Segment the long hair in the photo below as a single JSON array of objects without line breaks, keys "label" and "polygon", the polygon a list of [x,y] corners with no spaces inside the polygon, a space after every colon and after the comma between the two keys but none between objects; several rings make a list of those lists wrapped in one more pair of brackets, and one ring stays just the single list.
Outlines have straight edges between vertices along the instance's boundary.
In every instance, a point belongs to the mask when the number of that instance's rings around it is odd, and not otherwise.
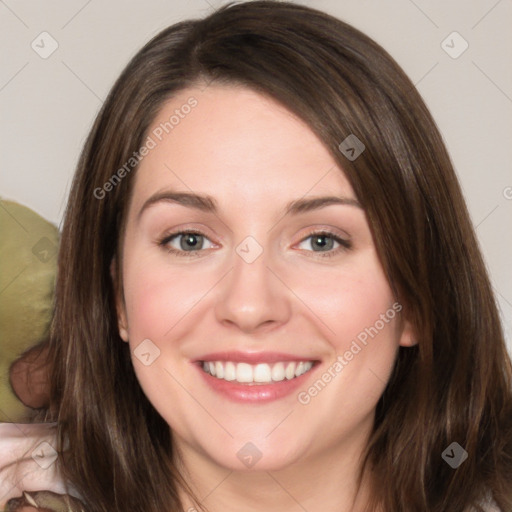
[{"label": "long hair", "polygon": [[[342,167],[365,211],[381,262],[391,286],[418,335],[416,347],[400,347],[392,376],[377,406],[374,427],[360,469],[371,468],[373,482],[368,510],[432,512],[463,511],[491,496],[503,511],[512,511],[512,367],[490,283],[454,170],[434,120],[410,80],[384,49],[350,25],[314,9],[285,2],[257,1],[225,6],[203,19],[180,22],[160,32],[133,57],[111,90],[89,134],[74,177],[62,229],[54,312],[50,331],[51,401],[45,419],[58,422],[59,449],[69,448],[59,463],[64,476],[78,490],[90,512],[183,510],[177,491],[188,486],[176,465],[171,429],[146,398],[134,374],[128,345],[119,338],[115,301],[122,288],[120,245],[137,165],[114,183],[112,177],[144,143],[150,125],[165,102],[190,86],[213,83],[240,84],[277,100],[308,124]],[[467,451],[468,459],[454,471],[441,455],[455,441]],[[356,160],[345,157],[338,145],[352,134],[365,144],[365,150]],[[117,262],[115,282],[110,275],[111,261]]]}]

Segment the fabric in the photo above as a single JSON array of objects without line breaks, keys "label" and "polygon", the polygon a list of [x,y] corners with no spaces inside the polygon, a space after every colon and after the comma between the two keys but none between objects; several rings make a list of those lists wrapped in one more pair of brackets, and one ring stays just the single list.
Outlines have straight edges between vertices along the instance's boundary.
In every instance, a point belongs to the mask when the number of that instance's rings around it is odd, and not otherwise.
[{"label": "fabric", "polygon": [[30,424],[0,423],[0,511],[14,512],[28,506],[51,512],[85,512],[78,493],[70,485],[67,493],[65,484],[60,475],[56,464],[57,454],[55,450],[56,444],[56,437],[55,424]]},{"label": "fabric", "polygon": [[79,500],[69,495],[62,495],[54,493],[50,491],[40,491],[31,493],[24,491],[21,497],[17,498],[13,498],[8,501],[6,505],[5,512],[16,512],[21,510],[25,510],[25,507],[32,507],[36,509],[40,509],[45,511],[58,512],[85,512],[85,509]]},{"label": "fabric", "polygon": [[53,307],[55,282],[57,267],[57,253],[59,242],[59,231],[57,227],[26,206],[0,198],[0,263],[0,323],[2,327],[0,331],[0,422],[30,422],[31,410],[14,393],[9,381],[9,371],[11,364],[26,350],[42,340],[47,333]]}]

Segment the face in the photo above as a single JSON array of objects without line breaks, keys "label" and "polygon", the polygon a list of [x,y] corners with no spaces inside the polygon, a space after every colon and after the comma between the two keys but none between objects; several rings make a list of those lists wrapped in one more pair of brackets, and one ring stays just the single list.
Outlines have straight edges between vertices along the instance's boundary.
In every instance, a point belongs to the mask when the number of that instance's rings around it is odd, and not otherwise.
[{"label": "face", "polygon": [[[269,471],[341,451],[363,439],[371,429],[375,407],[390,376],[399,345],[413,344],[411,331],[383,273],[365,215],[343,171],[309,127],[276,102],[243,87],[210,85],[203,91],[192,87],[166,103],[148,132],[154,143],[137,170],[124,236],[122,266],[124,301],[118,300],[119,326],[122,339],[130,345],[134,369],[146,396],[169,425],[180,449],[205,462],[236,470],[252,467]],[[172,129],[161,130],[178,109],[182,114]],[[192,97],[196,100],[194,108],[183,108]],[[326,196],[337,200],[310,202]]]}]

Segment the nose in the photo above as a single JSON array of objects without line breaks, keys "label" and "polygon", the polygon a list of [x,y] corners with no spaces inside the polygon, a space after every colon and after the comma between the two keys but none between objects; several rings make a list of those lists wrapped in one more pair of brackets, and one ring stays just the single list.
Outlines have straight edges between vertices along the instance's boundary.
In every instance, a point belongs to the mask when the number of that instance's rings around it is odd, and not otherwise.
[{"label": "nose", "polygon": [[232,262],[232,269],[220,283],[221,289],[216,301],[215,312],[218,321],[228,327],[235,328],[246,333],[254,333],[266,332],[286,323],[290,318],[293,293],[286,286],[282,278],[274,269],[267,251],[263,251],[254,261],[249,262],[234,251]]}]

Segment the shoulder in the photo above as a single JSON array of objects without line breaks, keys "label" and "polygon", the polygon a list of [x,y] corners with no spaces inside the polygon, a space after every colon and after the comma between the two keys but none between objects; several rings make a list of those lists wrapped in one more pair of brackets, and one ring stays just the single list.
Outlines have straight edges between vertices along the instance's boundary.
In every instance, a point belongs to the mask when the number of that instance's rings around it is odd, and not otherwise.
[{"label": "shoulder", "polygon": [[0,510],[3,510],[10,499],[18,497],[25,491],[50,491],[61,494],[68,492],[72,487],[67,491],[64,482],[59,474],[57,461],[56,424],[32,424],[0,423]]}]

